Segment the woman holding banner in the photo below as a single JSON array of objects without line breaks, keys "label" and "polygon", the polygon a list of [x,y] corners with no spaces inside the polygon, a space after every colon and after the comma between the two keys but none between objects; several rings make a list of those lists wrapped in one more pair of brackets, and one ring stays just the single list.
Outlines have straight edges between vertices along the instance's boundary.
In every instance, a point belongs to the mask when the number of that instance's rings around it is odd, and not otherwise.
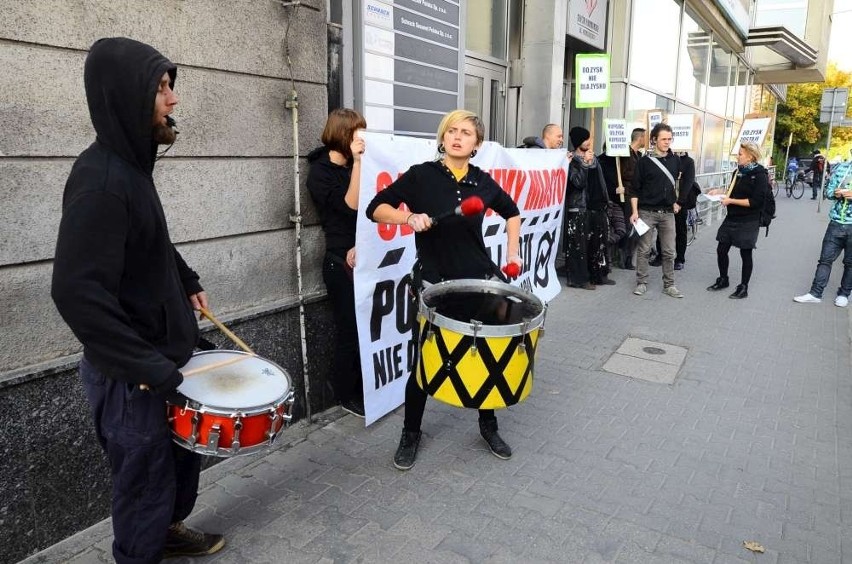
[{"label": "woman holding banner", "polygon": [[323,261],[323,278],[333,309],[338,342],[333,359],[333,387],[336,398],[345,411],[364,418],[363,390],[355,307],[353,269],[355,265],[355,248],[357,209],[359,198],[361,157],[365,149],[365,142],[357,133],[358,129],[366,128],[365,119],[356,111],[349,109],[336,109],[329,115],[321,139],[323,145],[308,154],[309,171],[306,185],[318,210],[325,235],[326,251]]},{"label": "woman holding banner", "polygon": [[726,192],[721,189],[712,190],[707,194],[714,195],[724,194],[721,204],[727,208],[727,214],[717,233],[717,260],[719,271],[719,278],[706,290],[717,291],[729,287],[728,269],[729,263],[728,253],[732,246],[739,248],[742,261],[741,281],[729,298],[738,299],[748,298],[748,286],[753,269],[752,253],[756,245],[760,227],[760,216],[769,187],[767,170],[758,163],[761,153],[759,147],[752,142],[741,143],[737,158],[738,167]]},{"label": "woman holding banner", "polygon": [[[418,295],[423,286],[447,280],[466,279],[487,279],[497,274],[497,267],[492,262],[485,245],[482,232],[484,213],[468,216],[447,214],[467,198],[478,195],[486,208],[491,208],[506,220],[508,262],[520,268],[523,264],[519,254],[520,214],[517,205],[488,174],[469,162],[484,141],[484,125],[476,114],[463,110],[455,110],[442,117],[437,134],[439,159],[413,166],[391,185],[377,194],[366,210],[367,216],[375,222],[408,226],[414,231],[417,256],[412,278],[414,290]],[[405,420],[400,442],[394,457],[394,467],[407,471],[414,465],[421,434],[421,426],[427,395],[418,385],[414,377],[409,377],[405,392]],[[493,455],[508,460],[513,452],[498,434],[497,421],[493,410],[479,410],[479,430]],[[408,209],[398,209],[404,203]]]}]

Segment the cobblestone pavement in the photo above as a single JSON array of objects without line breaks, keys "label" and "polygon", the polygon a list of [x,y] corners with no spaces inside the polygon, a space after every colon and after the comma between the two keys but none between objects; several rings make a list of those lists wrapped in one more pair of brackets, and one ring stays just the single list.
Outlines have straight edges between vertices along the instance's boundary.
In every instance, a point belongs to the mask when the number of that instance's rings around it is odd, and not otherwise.
[{"label": "cobblestone pavement", "polygon": [[[336,409],[320,415],[313,426],[297,425],[287,431],[282,444],[268,454],[226,461],[203,474],[203,489],[191,525],[226,533],[228,546],[218,554],[195,562],[226,563],[303,562],[816,562],[852,562],[852,392],[850,362],[850,311],[832,305],[842,266],[836,264],[822,305],[795,304],[791,298],[808,290],[827,219],[809,202],[781,197],[769,238],[760,238],[749,299],[738,301],[705,290],[715,277],[715,225],[705,228],[687,254],[686,269],[677,273],[677,284],[687,297],[679,301],[661,294],[661,271],[654,268],[646,296],[633,296],[633,272],[616,270],[617,285],[592,291],[565,289],[549,307],[546,337],[540,347],[533,393],[525,402],[499,414],[501,432],[514,449],[513,459],[504,462],[490,455],[478,433],[475,413],[428,402],[417,465],[406,473],[390,465],[402,424],[401,410],[365,430],[361,421]],[[605,372],[601,367],[628,336],[682,346],[689,351],[673,385],[651,383]],[[31,558],[28,562],[110,562],[110,521],[105,521]],[[731,255],[732,284],[739,280],[740,259],[735,249]],[[742,542],[754,541],[765,547],[765,554],[751,553]]]}]

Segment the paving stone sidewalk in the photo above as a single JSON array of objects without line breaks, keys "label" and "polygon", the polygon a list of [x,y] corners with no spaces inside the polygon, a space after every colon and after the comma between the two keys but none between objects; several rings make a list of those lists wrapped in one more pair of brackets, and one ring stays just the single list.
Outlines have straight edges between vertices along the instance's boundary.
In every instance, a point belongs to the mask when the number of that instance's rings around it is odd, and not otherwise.
[{"label": "paving stone sidewalk", "polygon": [[[825,212],[815,213],[815,202],[787,200],[782,194],[769,238],[760,237],[749,299],[738,301],[704,289],[716,278],[714,225],[706,228],[687,252],[686,269],[676,273],[683,300],[663,296],[660,269],[654,269],[646,296],[633,296],[634,272],[615,270],[616,286],[589,291],[566,289],[549,306],[546,335],[539,350],[533,394],[523,403],[498,414],[501,432],[514,449],[513,459],[504,462],[490,455],[478,434],[476,413],[428,402],[417,466],[401,473],[390,465],[402,425],[402,409],[365,430],[362,421],[335,409],[320,415],[313,426],[298,424],[288,430],[281,444],[268,454],[226,461],[202,474],[203,487],[191,525],[226,533],[228,546],[217,554],[193,563],[354,562],[692,562],[825,563],[852,562],[852,369],[850,365],[850,311],[832,305],[843,265],[837,262],[823,304],[795,304],[791,298],[808,290],[826,223]],[[628,336],[681,346],[689,351],[673,385],[646,382],[603,371],[603,365]],[[110,522],[105,521],[24,561],[28,562],[110,562]],[[736,250],[731,253],[732,284],[739,280],[740,259]],[[743,541],[755,541],[765,548],[763,555],[744,549]]]}]

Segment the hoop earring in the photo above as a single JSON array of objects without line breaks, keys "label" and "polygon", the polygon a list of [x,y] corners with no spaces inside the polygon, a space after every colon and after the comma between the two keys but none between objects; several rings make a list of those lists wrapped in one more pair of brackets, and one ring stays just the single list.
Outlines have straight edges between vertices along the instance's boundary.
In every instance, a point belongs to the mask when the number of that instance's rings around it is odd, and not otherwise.
[{"label": "hoop earring", "polygon": [[471,154],[470,157],[471,158],[475,157],[477,153],[477,151],[478,150],[474,149]]},{"label": "hoop earring", "polygon": [[439,143],[438,150],[437,148],[438,153],[443,154],[447,151],[446,150],[442,142],[440,145]]}]

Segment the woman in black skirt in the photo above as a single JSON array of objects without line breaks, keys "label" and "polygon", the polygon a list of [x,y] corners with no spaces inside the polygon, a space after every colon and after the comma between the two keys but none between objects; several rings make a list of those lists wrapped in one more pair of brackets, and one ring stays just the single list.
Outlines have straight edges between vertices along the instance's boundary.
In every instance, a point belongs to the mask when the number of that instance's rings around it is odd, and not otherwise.
[{"label": "woman in black skirt", "polygon": [[727,215],[717,233],[717,259],[719,275],[714,284],[708,287],[708,291],[717,291],[729,287],[728,271],[729,261],[728,253],[732,245],[739,248],[742,261],[742,274],[740,283],[729,297],[733,299],[748,298],[748,286],[753,268],[752,253],[758,237],[760,215],[769,186],[767,170],[757,162],[761,157],[760,149],[754,143],[742,143],[737,156],[738,168],[727,191],[722,189],[710,190],[709,194],[725,194],[720,203],[727,208]]}]

